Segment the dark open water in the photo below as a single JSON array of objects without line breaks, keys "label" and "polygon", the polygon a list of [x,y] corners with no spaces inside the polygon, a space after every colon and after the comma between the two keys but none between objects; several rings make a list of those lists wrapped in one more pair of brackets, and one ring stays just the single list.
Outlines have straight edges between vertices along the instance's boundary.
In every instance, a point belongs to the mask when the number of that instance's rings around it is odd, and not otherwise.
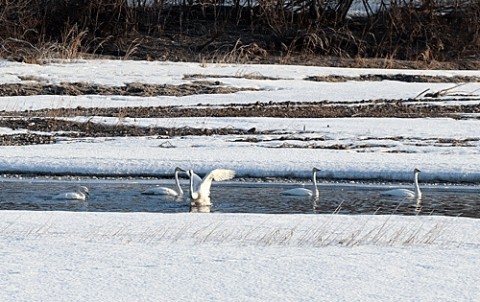
[{"label": "dark open water", "polygon": [[[388,188],[379,185],[359,184],[319,184],[320,196],[318,200],[306,198],[294,198],[281,195],[283,190],[302,185],[296,184],[237,182],[213,183],[211,190],[212,205],[210,212],[233,213],[267,213],[271,214],[284,213],[300,213],[313,214],[317,213],[362,214],[436,215],[458,216],[480,218],[480,186],[422,186],[423,197],[421,203],[411,200],[405,200],[381,196],[380,193]],[[85,181],[17,180],[0,180],[0,210],[84,211],[101,212],[160,212],[165,213],[186,212],[190,211],[187,199],[178,201],[171,198],[140,194],[146,189],[159,185],[174,188],[173,181],[118,180],[114,181],[97,180]],[[91,195],[88,201],[73,201],[55,200],[51,198],[58,193],[75,189],[79,185],[85,185],[90,188]],[[183,181],[183,187],[187,190],[187,181]]]}]

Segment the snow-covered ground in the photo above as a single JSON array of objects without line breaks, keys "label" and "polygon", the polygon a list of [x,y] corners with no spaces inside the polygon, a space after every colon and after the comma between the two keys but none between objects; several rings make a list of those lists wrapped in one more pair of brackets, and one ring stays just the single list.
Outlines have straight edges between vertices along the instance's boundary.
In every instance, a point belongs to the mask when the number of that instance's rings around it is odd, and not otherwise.
[{"label": "snow-covered ground", "polygon": [[[247,136],[175,137],[110,138],[66,139],[57,144],[1,148],[0,171],[11,172],[42,172],[123,175],[172,175],[174,167],[192,168],[201,173],[220,166],[237,170],[237,176],[308,177],[311,167],[318,166],[322,171],[319,176],[334,179],[380,179],[410,181],[412,168],[417,167],[423,171],[422,181],[480,182],[480,173],[477,165],[480,152],[480,119],[458,120],[442,118],[404,119],[383,118],[305,119],[241,118],[168,118],[158,119],[89,117],[74,118],[104,123],[169,127],[224,128],[256,129],[270,131],[271,135],[259,136],[260,142],[244,141]],[[392,99],[410,101],[427,89],[434,91],[455,87],[457,83],[415,83],[395,81],[314,82],[305,78],[317,76],[339,75],[352,77],[371,74],[397,74],[443,76],[480,76],[480,71],[452,71],[349,69],[300,66],[208,64],[134,61],[77,61],[79,62],[38,65],[3,62],[0,66],[0,83],[16,83],[34,81],[54,84],[62,82],[86,82],[109,85],[123,85],[134,82],[164,84],[179,84],[190,83],[198,79],[220,81],[224,86],[253,87],[261,90],[228,94],[210,95],[141,97],[88,95],[84,96],[29,96],[1,97],[0,110],[30,110],[44,108],[107,107],[215,104],[249,104],[259,102],[303,101],[352,102]],[[437,106],[455,103],[480,103],[480,83],[474,82],[451,89],[449,95],[433,104]],[[14,133],[19,130],[0,128],[0,133]],[[419,98],[415,101],[432,104],[431,100]]]},{"label": "snow-covered ground", "polygon": [[[480,219],[418,216],[413,217],[383,216],[211,214],[104,213],[0,211],[0,301],[7,301],[303,301],[480,301]],[[172,175],[174,166],[191,167],[201,173],[215,167],[234,168],[239,176],[308,176],[313,165],[319,167],[323,178],[411,180],[412,171],[415,166],[422,170],[421,181],[479,181],[480,135],[479,119],[458,120],[442,118],[410,119],[287,119],[243,118],[115,119],[95,117],[96,122],[165,126],[256,128],[272,132],[257,137],[258,142],[240,141],[246,136],[102,138],[65,139],[50,145],[0,147],[0,172],[43,172],[101,174],[149,174]],[[415,74],[480,76],[480,71],[424,71],[343,69],[293,66],[235,65],[115,61],[81,61],[73,63],[32,65],[7,62],[0,63],[0,83],[15,83],[27,79],[51,83],[85,81],[111,85],[121,85],[131,82],[177,84],[192,81],[183,76],[195,74],[224,76],[212,78],[226,85],[258,88],[262,90],[223,95],[202,95],[183,97],[40,96],[0,98],[0,110],[27,110],[43,108],[178,105],[303,101],[351,102],[381,99],[412,99],[427,88],[436,91],[452,87],[453,83],[405,83],[393,81],[372,82],[356,81],[333,83],[306,81],[305,77],[334,74],[353,76],[361,74]],[[470,94],[469,102],[479,102],[480,83],[471,83],[455,89],[463,94]],[[242,78],[246,75],[260,75],[278,79],[263,80]],[[20,130],[0,128],[0,134],[14,133]],[[444,102],[457,102],[450,97]]]},{"label": "snow-covered ground", "polygon": [[480,230],[478,220],[462,218],[432,217],[305,215],[162,214],[137,213],[0,212],[0,240],[2,265],[0,269],[0,300],[7,301],[353,301],[478,301],[480,297]]}]

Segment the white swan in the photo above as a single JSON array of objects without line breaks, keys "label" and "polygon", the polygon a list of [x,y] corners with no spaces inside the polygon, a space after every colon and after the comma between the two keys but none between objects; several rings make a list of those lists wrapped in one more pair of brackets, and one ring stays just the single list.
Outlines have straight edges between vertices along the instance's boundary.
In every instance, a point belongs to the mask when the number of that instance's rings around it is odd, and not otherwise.
[{"label": "white swan", "polygon": [[61,193],[53,197],[54,199],[69,200],[86,200],[89,196],[89,189],[85,186],[80,186],[78,190],[77,191]]},{"label": "white swan", "polygon": [[156,187],[145,190],[142,194],[147,195],[156,195],[173,196],[175,197],[182,196],[184,192],[183,191],[180,184],[178,176],[180,172],[186,173],[186,171],[176,166],[174,175],[175,179],[176,189],[177,190],[166,187]]},{"label": "white swan", "polygon": [[316,176],[317,172],[321,170],[314,167],[312,170],[312,179],[313,185],[312,190],[311,190],[304,188],[295,188],[283,191],[282,193],[283,195],[296,196],[314,197],[318,197],[319,195],[319,191],[317,187]]},{"label": "white swan", "polygon": [[191,168],[187,173],[190,177],[190,196],[193,205],[198,206],[206,206],[211,205],[210,198],[210,188],[213,180],[218,181],[222,181],[232,179],[235,175],[235,171],[226,169],[217,169],[213,170],[209,173],[199,182],[194,186],[195,178],[195,174]]},{"label": "white swan", "polygon": [[411,199],[420,199],[422,198],[422,194],[418,183],[418,175],[421,171],[415,167],[414,172],[414,191],[413,191],[406,189],[395,189],[386,191],[381,194],[381,195],[399,197]]}]

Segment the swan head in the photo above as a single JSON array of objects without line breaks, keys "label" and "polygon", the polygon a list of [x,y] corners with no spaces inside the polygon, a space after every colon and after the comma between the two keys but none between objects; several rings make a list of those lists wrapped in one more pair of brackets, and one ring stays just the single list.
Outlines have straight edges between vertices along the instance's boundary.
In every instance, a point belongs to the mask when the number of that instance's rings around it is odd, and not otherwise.
[{"label": "swan head", "polygon": [[321,170],[315,167],[312,169],[313,174],[314,173],[321,171]]},{"label": "swan head", "polygon": [[415,168],[414,171],[414,173],[420,173],[421,171],[417,168]]},{"label": "swan head", "polygon": [[82,192],[87,198],[89,195],[89,189],[85,186],[80,186],[80,192]]},{"label": "swan head", "polygon": [[176,167],[175,169],[175,173],[183,172],[185,172],[183,173],[188,172],[183,169],[179,167]]}]

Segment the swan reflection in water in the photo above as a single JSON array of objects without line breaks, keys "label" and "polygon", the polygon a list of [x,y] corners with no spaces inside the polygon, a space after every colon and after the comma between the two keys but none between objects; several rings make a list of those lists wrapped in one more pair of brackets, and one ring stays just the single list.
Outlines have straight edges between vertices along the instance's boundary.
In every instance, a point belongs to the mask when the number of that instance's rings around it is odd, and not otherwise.
[{"label": "swan reflection in water", "polygon": [[422,204],[422,200],[423,199],[420,198],[416,199],[415,210],[415,212],[417,215],[421,213],[423,208]]},{"label": "swan reflection in water", "polygon": [[210,213],[211,211],[211,205],[198,205],[198,206],[193,203],[191,203],[190,206],[190,212],[193,213]]}]

